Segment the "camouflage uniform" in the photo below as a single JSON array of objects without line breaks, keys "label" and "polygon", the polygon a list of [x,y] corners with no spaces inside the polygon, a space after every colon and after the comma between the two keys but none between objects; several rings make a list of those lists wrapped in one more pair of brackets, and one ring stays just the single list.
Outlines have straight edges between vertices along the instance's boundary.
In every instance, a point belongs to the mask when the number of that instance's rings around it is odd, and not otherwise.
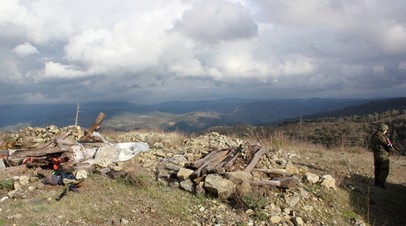
[{"label": "camouflage uniform", "polygon": [[393,150],[392,144],[388,140],[384,132],[390,128],[385,124],[380,126],[379,130],[374,133],[371,137],[370,141],[371,147],[374,153],[374,163],[375,169],[374,173],[375,179],[375,185],[380,186],[386,188],[385,184],[389,173],[389,167],[390,163],[389,158],[389,152]]}]

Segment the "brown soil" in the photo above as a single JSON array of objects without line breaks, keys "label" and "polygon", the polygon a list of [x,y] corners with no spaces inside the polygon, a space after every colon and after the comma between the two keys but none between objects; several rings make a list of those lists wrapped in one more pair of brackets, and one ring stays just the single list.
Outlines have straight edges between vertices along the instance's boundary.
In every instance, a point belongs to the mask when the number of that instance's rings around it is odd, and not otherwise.
[{"label": "brown soil", "polygon": [[349,200],[351,204],[352,210],[364,218],[364,221],[372,225],[379,226],[383,225],[388,226],[393,226],[406,225],[406,216],[405,212],[406,208],[406,156],[399,156],[395,155],[390,157],[390,173],[387,180],[387,189],[374,186],[374,173],[373,154],[365,150],[359,150],[354,153],[348,153],[348,150],[344,151],[338,150],[331,150],[329,151],[310,152],[300,151],[303,157],[297,160],[294,164],[305,165],[315,171],[332,174],[337,181],[339,187],[349,192]]},{"label": "brown soil", "polygon": [[[245,225],[250,221],[247,214],[222,203],[215,199],[197,197],[181,190],[167,186],[160,186],[150,181],[148,186],[128,186],[127,182],[114,181],[106,177],[93,175],[82,183],[79,193],[69,193],[59,202],[54,200],[60,192],[60,187],[47,186],[43,189],[34,190],[27,198],[3,200],[0,204],[0,225],[110,225],[124,224],[131,225],[217,225],[209,216],[215,216],[219,219],[220,225]],[[364,150],[352,150],[348,148],[331,150],[304,144],[287,144],[282,147],[281,151],[285,159],[289,160],[299,168],[305,167],[319,175],[331,174],[337,181],[338,191],[334,195],[347,202],[345,206],[349,206],[348,215],[342,218],[355,218],[347,225],[356,225],[360,215],[368,225],[381,226],[392,226],[405,225],[406,219],[406,170],[406,157],[391,156],[391,166],[387,190],[373,186],[373,157],[371,152]],[[0,188],[0,198],[6,196],[7,192]]]}]

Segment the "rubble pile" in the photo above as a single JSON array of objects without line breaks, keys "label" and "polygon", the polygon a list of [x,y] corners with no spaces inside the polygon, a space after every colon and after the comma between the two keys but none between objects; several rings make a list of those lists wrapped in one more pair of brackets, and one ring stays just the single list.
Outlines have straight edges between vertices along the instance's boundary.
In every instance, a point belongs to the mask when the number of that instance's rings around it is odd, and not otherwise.
[{"label": "rubble pile", "polygon": [[[213,132],[194,138],[185,138],[180,146],[175,147],[166,141],[173,139],[175,135],[171,134],[167,138],[163,137],[161,141],[155,139],[155,144],[150,144],[151,148],[149,152],[141,153],[135,157],[144,167],[154,171],[159,182],[164,185],[183,189],[194,194],[209,194],[226,203],[237,195],[246,197],[264,187],[268,189],[266,205],[260,210],[247,206],[245,213],[256,219],[259,214],[268,220],[262,223],[266,226],[269,221],[273,224],[292,225],[308,225],[318,223],[314,216],[331,215],[335,214],[334,206],[324,203],[320,193],[336,190],[335,179],[330,175],[318,175],[309,171],[306,167],[299,168],[292,163],[293,158],[301,158],[299,155],[280,150],[265,150],[251,172],[244,171],[253,157],[262,147],[257,144],[251,144],[242,140],[231,138]],[[200,161],[212,153],[222,151],[230,151],[240,148],[245,150],[240,150],[240,155],[228,172],[207,172],[203,175],[193,176],[197,169],[192,167],[193,163]],[[125,139],[137,141],[153,140],[154,133],[138,133],[134,132],[125,134]],[[210,215],[207,209],[201,207],[201,211],[197,211],[197,215],[206,215],[212,223],[221,221],[219,215]],[[221,211],[221,205],[215,203],[214,211]],[[311,191],[306,187],[313,187],[318,189]],[[261,224],[256,221],[257,226]],[[326,208],[316,208],[326,206]]]},{"label": "rubble pile", "polygon": [[72,140],[77,140],[84,134],[80,126],[70,126],[59,128],[55,125],[51,125],[44,128],[38,127],[29,127],[21,129],[17,132],[11,133],[7,135],[0,148],[4,150],[7,149],[22,149],[20,148],[28,149],[35,148],[50,141],[55,138],[62,134],[70,133],[65,139]]},{"label": "rubble pile", "polygon": [[[115,138],[118,143],[113,143],[106,138],[91,140],[91,142],[80,142],[86,134],[77,126],[72,126],[61,128],[54,126],[49,126],[45,128],[27,128],[13,134],[3,141],[2,150],[8,151],[7,156],[1,159],[0,171],[3,171],[2,175],[12,177],[14,189],[7,197],[3,197],[2,201],[11,198],[23,198],[32,191],[42,189],[44,185],[40,181],[36,170],[27,172],[27,158],[34,158],[46,159],[50,157],[67,157],[66,164],[73,168],[77,175],[81,173],[84,179],[87,173],[99,172],[106,175],[111,171],[126,171],[121,162],[131,159],[139,162],[144,168],[154,172],[159,183],[168,186],[179,188],[195,194],[206,194],[219,198],[213,202],[214,209],[208,209],[202,206],[198,207],[195,215],[201,219],[205,218],[214,225],[226,224],[234,219],[243,217],[233,213],[231,219],[226,220],[226,213],[218,214],[213,213],[222,212],[224,205],[232,201],[244,208],[245,214],[250,217],[248,225],[268,225],[268,223],[283,225],[304,225],[323,224],[314,216],[334,215],[334,205],[324,203],[320,193],[335,190],[335,179],[329,175],[318,175],[311,172],[305,167],[298,167],[292,164],[291,158],[301,158],[280,150],[273,150],[268,147],[225,136],[214,132],[193,138],[185,137],[175,133],[142,132],[131,132],[125,133]],[[244,198],[263,190],[265,204],[259,207],[249,203]],[[35,165],[35,161],[31,160],[30,168],[43,167],[45,165]],[[28,153],[36,153],[34,157]],[[102,155],[98,160],[96,155]],[[47,148],[52,151],[44,152]],[[312,191],[309,187],[317,188]]]}]

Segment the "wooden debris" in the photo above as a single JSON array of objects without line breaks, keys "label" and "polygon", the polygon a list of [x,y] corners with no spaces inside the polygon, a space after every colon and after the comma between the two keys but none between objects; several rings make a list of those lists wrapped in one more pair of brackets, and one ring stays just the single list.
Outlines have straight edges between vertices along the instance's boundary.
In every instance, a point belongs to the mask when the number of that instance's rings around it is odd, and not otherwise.
[{"label": "wooden debris", "polygon": [[[60,160],[60,163],[64,162],[64,165],[69,166],[71,157],[72,153],[73,154],[71,145],[77,145],[79,140],[67,140],[66,138],[74,132],[69,128],[68,131],[50,140],[46,143],[38,146],[34,148],[18,149],[16,151],[5,154],[1,153],[2,161],[6,162],[9,167],[6,167],[7,169],[14,166],[20,165],[24,168],[38,167],[43,168],[51,168],[55,169],[55,165],[59,165],[54,160]],[[100,129],[100,125],[105,116],[104,112],[100,112],[98,116],[92,125],[89,129],[86,135],[82,136],[80,140],[84,141],[89,142],[90,140],[94,142],[100,142],[97,138],[93,137],[94,132]],[[103,139],[100,135],[100,138],[103,142]],[[96,145],[96,143],[92,143],[92,145]]]},{"label": "wooden debris", "polygon": [[37,157],[50,155],[55,154],[60,154],[67,151],[72,150],[64,145],[62,149],[61,146],[67,143],[62,140],[64,139],[71,134],[71,131],[68,131],[68,132],[52,140],[45,144],[35,148],[34,149],[20,150],[15,151],[11,156],[11,157],[16,158]]},{"label": "wooden debris", "polygon": [[257,186],[275,186],[287,189],[292,188],[296,186],[300,183],[297,178],[293,177],[288,177],[290,178],[275,179],[271,180],[257,181],[249,181],[250,185]]},{"label": "wooden debris", "polygon": [[106,115],[102,112],[99,113],[99,114],[92,125],[91,126],[86,132],[84,136],[81,138],[80,138],[79,142],[86,142],[90,140],[92,140],[98,142],[102,142],[99,137],[93,137],[93,133],[100,129],[100,125],[105,117]]},{"label": "wooden debris", "polygon": [[222,151],[215,150],[213,154],[211,153],[208,154],[209,156],[206,161],[201,164],[199,164],[200,166],[191,176],[192,179],[196,178],[201,176],[202,173],[207,175],[208,171],[207,168],[205,171],[204,169],[211,164],[210,167],[213,168],[218,164],[218,163],[214,165],[212,162],[218,162],[219,159],[221,159],[220,163],[225,157],[228,152],[228,150],[220,150]]},{"label": "wooden debris", "polygon": [[18,158],[35,157],[44,156],[54,154],[60,154],[66,151],[64,150],[62,150],[58,147],[45,147],[47,148],[39,149],[33,149],[23,150],[19,150],[15,152],[11,155],[14,158]]},{"label": "wooden debris", "polygon": [[207,154],[202,158],[191,163],[187,163],[186,166],[193,169],[196,169],[200,167],[204,164],[211,158],[212,158],[212,156],[217,154],[218,150],[214,150],[212,151]]},{"label": "wooden debris", "polygon": [[265,153],[267,149],[263,147],[256,152],[255,153],[251,161],[244,170],[246,172],[247,172],[251,173],[255,166],[256,166],[260,159]]},{"label": "wooden debris", "polygon": [[253,171],[266,173],[267,174],[272,174],[286,176],[291,176],[294,174],[290,173],[284,169],[253,169]]},{"label": "wooden debris", "polygon": [[296,186],[300,184],[299,180],[291,173],[284,169],[276,169],[256,168],[261,159],[267,151],[267,149],[258,145],[249,145],[247,148],[247,152],[243,151],[245,150],[241,145],[236,148],[218,150],[214,150],[210,152],[203,157],[191,163],[185,165],[185,167],[195,170],[190,177],[196,185],[198,183],[198,179],[200,180],[213,173],[221,175],[231,171],[240,170],[246,173],[252,174],[252,172],[259,172],[267,175],[261,180],[254,180],[248,181],[251,186],[274,186],[287,189]]},{"label": "wooden debris", "polygon": [[69,136],[71,133],[71,131],[69,131],[64,134],[51,140],[48,142],[35,148],[36,149],[43,149],[50,146],[55,146],[56,139],[57,140],[62,140]]}]

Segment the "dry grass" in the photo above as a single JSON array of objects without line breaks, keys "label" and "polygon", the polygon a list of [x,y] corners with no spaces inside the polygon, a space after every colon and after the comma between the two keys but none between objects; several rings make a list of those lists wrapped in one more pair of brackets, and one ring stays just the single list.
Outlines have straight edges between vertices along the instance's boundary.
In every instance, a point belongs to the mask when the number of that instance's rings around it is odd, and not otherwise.
[{"label": "dry grass", "polygon": [[[59,187],[48,187],[36,191],[27,199],[7,200],[0,205],[0,225],[107,225],[125,223],[132,225],[192,225],[193,217],[192,211],[202,202],[202,197],[196,196],[181,190],[159,185],[148,171],[144,171],[135,164],[132,170],[122,177],[112,180],[102,175],[92,175],[82,183],[79,193],[68,193],[59,203],[55,199],[61,191]],[[282,133],[267,137],[251,137],[247,139],[252,143],[258,142],[268,147],[272,151],[279,151],[296,166],[321,175],[330,174],[337,180],[338,191],[327,191],[318,185],[305,185],[305,189],[323,201],[308,219],[322,219],[328,225],[353,225],[354,221],[361,218],[370,225],[396,225],[405,220],[402,210],[406,209],[405,190],[406,179],[403,174],[406,161],[404,157],[397,161],[393,161],[389,181],[389,188],[386,192],[372,186],[373,170],[373,163],[372,154],[366,150],[358,148],[339,148],[329,150],[321,146],[298,141],[285,139]],[[265,205],[263,200],[272,201],[272,190],[255,189],[256,193],[246,197],[239,197],[240,207],[249,208],[259,210],[256,215],[257,219],[264,220],[265,215],[261,214],[261,208]],[[185,138],[185,134],[175,133],[165,139],[154,132],[150,132],[151,136],[146,138],[148,143],[165,142],[181,146]],[[126,141],[118,134],[110,134],[118,141]],[[0,192],[2,198],[7,191],[3,188]],[[326,209],[334,210],[326,213]]]},{"label": "dry grass", "polygon": [[135,180],[138,181],[148,180],[148,186],[143,186],[145,183],[138,183],[134,187],[134,177],[130,183],[125,180],[112,180],[104,176],[98,175],[92,175],[83,182],[79,193],[70,192],[58,202],[55,199],[61,191],[61,187],[48,187],[40,192],[32,198],[17,200],[10,200],[2,203],[0,214],[0,225],[105,225],[120,224],[120,222],[127,222],[131,225],[162,225],[162,222],[166,222],[172,218],[170,225],[190,225],[191,220],[190,215],[190,210],[200,201],[192,195],[178,189],[168,190],[168,187],[162,187],[153,182],[153,178],[140,178]]}]

